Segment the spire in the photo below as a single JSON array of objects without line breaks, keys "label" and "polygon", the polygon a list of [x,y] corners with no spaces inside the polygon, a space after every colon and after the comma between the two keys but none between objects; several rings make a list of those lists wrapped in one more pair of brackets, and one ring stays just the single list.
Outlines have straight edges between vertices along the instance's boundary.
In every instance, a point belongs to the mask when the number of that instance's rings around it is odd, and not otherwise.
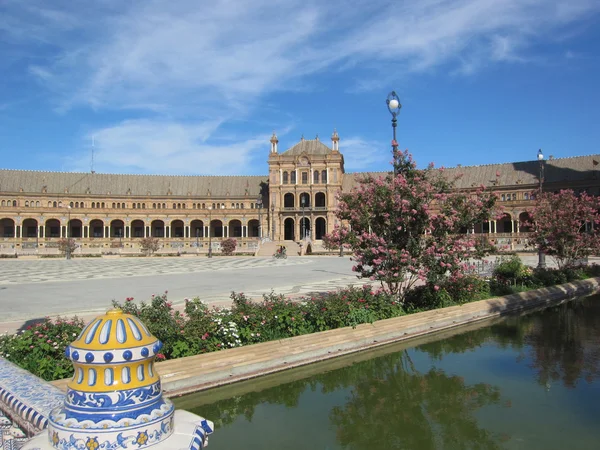
[{"label": "spire", "polygon": [[274,130],[272,136],[270,140],[271,144],[271,153],[273,154],[277,154],[278,152],[278,139],[276,134]]},{"label": "spire", "polygon": [[335,128],[331,138],[332,142],[332,150],[335,151],[339,151],[339,136],[336,129]]},{"label": "spire", "polygon": [[317,133],[315,139],[317,141],[319,141],[319,136]]},{"label": "spire", "polygon": [[301,141],[302,143],[305,139],[303,133],[301,137]]}]

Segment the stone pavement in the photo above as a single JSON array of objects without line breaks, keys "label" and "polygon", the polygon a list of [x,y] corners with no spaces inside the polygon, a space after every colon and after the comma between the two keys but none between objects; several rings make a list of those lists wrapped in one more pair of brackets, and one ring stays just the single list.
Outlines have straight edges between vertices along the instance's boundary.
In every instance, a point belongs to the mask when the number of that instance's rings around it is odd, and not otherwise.
[{"label": "stone pavement", "polygon": [[194,258],[162,258],[76,259],[68,261],[62,259],[36,260],[0,260],[0,332],[14,332],[29,321],[39,320],[47,316],[65,315],[70,316],[77,314],[84,319],[109,308],[112,300],[122,301],[127,297],[134,297],[137,301],[150,299],[152,294],[160,294],[168,290],[168,298],[176,305],[183,305],[185,298],[199,297],[210,304],[219,305],[230,304],[230,291],[243,292],[251,298],[258,298],[272,291],[286,295],[298,295],[331,290],[364,283],[356,278],[351,269],[352,263],[349,258],[329,257],[315,257],[289,258],[285,260],[269,258],[238,257]]}]

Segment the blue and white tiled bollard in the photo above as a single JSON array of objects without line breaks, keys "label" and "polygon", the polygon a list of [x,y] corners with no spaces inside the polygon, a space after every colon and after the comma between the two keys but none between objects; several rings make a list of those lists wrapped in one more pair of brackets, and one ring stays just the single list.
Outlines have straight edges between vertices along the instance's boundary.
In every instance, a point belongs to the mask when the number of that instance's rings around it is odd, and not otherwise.
[{"label": "blue and white tiled bollard", "polygon": [[80,450],[110,450],[151,448],[155,450],[201,450],[207,445],[207,436],[213,432],[213,423],[197,415],[184,411],[176,411],[170,400],[163,398],[160,378],[154,367],[156,353],[160,351],[162,344],[137,317],[123,313],[120,309],[114,309],[90,322],[75,341],[66,350],[66,355],[73,363],[76,372],[69,383],[64,405],[51,410],[47,430],[36,436],[24,446],[22,450]]}]

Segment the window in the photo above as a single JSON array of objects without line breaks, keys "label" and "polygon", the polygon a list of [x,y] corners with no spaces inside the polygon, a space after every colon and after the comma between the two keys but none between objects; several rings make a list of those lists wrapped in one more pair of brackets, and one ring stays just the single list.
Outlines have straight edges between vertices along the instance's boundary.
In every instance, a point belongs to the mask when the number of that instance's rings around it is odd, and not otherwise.
[{"label": "window", "polygon": [[288,184],[288,173],[289,172],[285,171],[283,173],[283,184]]},{"label": "window", "polygon": [[313,176],[313,183],[315,184],[319,184],[319,171],[317,170],[318,171],[314,171]]},{"label": "window", "polygon": [[244,203],[241,203],[240,206],[241,209],[244,209]]},{"label": "window", "polygon": [[524,194],[524,198],[525,200],[529,200],[529,193],[525,192]]},{"label": "window", "polygon": [[512,196],[512,200],[515,201],[516,201],[517,198],[516,193],[513,193]]},{"label": "window", "polygon": [[136,203],[133,203],[132,207],[133,205],[133,209],[136,209]]},{"label": "window", "polygon": [[6,206],[6,204],[5,200],[2,200],[1,202],[1,206]]},{"label": "window", "polygon": [[57,203],[55,200],[53,203],[53,207],[57,208],[55,207],[57,207]]},{"label": "window", "polygon": [[28,207],[29,207],[29,201],[25,201],[25,206]]},{"label": "window", "polygon": [[95,204],[96,206],[95,202],[92,202],[91,204],[91,208],[95,208],[96,207]]},{"label": "window", "polygon": [[290,174],[290,179],[291,177],[290,183],[292,184],[296,184],[296,172],[294,171],[293,170]]},{"label": "window", "polygon": [[72,202],[70,202],[69,205],[72,209],[74,207],[74,203]]},{"label": "window", "polygon": [[142,203],[142,209],[145,209],[146,208],[145,203]]},{"label": "window", "polygon": [[321,182],[323,183],[327,183],[327,170],[322,170],[321,175]]},{"label": "window", "polygon": [[502,194],[501,197],[501,201],[506,201],[505,194]]},{"label": "window", "polygon": [[[40,207],[40,202],[38,201],[36,201],[36,207]],[[83,202],[82,205],[83,207]]]},{"label": "window", "polygon": [[206,209],[205,203],[202,203],[202,209]]},{"label": "window", "polygon": [[301,174],[302,184],[308,184],[308,173],[304,171]]},{"label": "window", "polygon": [[251,209],[254,209],[255,205],[254,203],[251,203]]},{"label": "window", "polygon": [[13,207],[16,207],[17,205],[17,201],[15,200],[13,200]]}]

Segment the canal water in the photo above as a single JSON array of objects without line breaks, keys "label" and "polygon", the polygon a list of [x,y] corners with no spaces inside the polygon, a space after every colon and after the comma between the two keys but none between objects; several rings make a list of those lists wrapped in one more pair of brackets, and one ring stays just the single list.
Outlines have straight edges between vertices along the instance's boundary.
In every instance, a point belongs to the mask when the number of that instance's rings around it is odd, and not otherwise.
[{"label": "canal water", "polygon": [[600,296],[594,296],[545,310],[476,325],[408,344],[399,344],[353,355],[176,399],[176,407],[188,409],[215,422],[216,429],[209,442],[212,450],[257,450],[354,449],[358,450],[421,449],[600,449]]}]

